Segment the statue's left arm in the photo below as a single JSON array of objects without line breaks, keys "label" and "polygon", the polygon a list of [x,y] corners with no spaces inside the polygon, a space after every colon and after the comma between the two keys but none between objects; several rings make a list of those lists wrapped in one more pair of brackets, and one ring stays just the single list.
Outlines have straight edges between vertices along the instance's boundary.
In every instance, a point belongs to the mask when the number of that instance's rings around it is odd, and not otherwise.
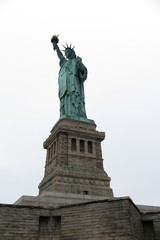
[{"label": "statue's left arm", "polygon": [[80,80],[83,81],[85,81],[87,77],[87,68],[83,65],[82,61],[83,60],[79,57],[76,58],[77,66],[77,67],[79,71]]}]

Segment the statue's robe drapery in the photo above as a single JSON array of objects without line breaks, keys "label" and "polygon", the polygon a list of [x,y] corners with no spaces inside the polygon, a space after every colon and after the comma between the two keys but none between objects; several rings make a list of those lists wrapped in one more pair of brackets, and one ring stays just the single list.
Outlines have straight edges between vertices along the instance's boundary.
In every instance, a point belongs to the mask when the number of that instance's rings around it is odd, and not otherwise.
[{"label": "statue's robe drapery", "polygon": [[[86,67],[82,64],[81,59],[78,57],[75,58],[67,60],[64,58],[61,59],[60,63],[59,80],[58,78],[59,88],[60,109],[60,118],[66,118],[64,117],[76,119],[83,118],[87,118],[85,108],[85,102],[84,89],[83,82],[86,80],[87,76],[87,71]],[[76,64],[81,64],[81,72],[79,69]]]}]

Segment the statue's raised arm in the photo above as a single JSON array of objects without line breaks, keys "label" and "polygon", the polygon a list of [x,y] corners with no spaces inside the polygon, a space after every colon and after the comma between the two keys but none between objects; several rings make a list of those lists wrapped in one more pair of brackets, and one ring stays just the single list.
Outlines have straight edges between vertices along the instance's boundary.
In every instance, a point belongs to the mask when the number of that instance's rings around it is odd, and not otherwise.
[{"label": "statue's raised arm", "polygon": [[60,60],[60,67],[58,83],[59,83],[59,88],[60,110],[60,118],[69,118],[77,120],[88,121],[86,114],[85,105],[84,87],[83,84],[87,77],[87,69],[82,62],[81,58],[76,56],[74,49],[75,48],[70,45],[70,47],[67,43],[66,46],[62,46],[66,49],[64,49],[64,56],[63,54],[59,48],[58,44],[59,40],[57,35],[54,35],[51,40],[54,50],[56,50],[58,57]]},{"label": "statue's raised arm", "polygon": [[53,35],[53,38],[52,36],[51,41],[53,45],[53,49],[56,50],[58,56],[61,61],[64,57],[60,49],[59,50],[58,41],[59,43],[58,35]]}]

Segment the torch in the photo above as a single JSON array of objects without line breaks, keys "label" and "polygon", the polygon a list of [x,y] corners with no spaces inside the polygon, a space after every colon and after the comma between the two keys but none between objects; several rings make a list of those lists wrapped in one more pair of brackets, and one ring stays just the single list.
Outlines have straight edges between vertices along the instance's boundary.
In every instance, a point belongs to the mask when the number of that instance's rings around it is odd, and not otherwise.
[{"label": "torch", "polygon": [[[57,44],[59,41],[58,36],[60,35],[56,35],[56,34],[52,36],[51,40],[52,44],[55,43]],[[54,49],[55,51],[55,47],[54,45]]]}]

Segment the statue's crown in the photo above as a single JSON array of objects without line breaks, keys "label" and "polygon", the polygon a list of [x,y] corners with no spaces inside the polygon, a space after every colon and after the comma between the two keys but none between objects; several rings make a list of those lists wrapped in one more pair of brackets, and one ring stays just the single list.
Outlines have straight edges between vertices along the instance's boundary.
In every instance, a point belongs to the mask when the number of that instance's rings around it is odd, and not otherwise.
[{"label": "statue's crown", "polygon": [[73,48],[71,43],[70,46],[66,43],[66,46],[62,45],[63,46],[65,50],[64,51],[67,49],[69,49],[74,50],[75,46]]}]

